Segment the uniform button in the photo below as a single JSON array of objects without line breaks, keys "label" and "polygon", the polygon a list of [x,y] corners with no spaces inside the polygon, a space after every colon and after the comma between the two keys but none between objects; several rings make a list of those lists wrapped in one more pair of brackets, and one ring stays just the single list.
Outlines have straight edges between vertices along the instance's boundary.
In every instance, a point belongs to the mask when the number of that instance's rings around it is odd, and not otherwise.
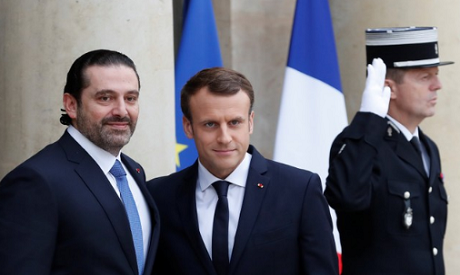
[{"label": "uniform button", "polygon": [[437,247],[436,249],[434,246],[433,250],[433,254],[435,257],[438,253]]},{"label": "uniform button", "polygon": [[404,197],[405,199],[409,199],[410,197],[410,192],[406,191],[405,193],[404,191]]},{"label": "uniform button", "polygon": [[432,215],[430,218],[430,224],[433,224],[435,221],[435,219]]},{"label": "uniform button", "polygon": [[432,193],[432,187],[430,185],[428,192],[431,193]]}]

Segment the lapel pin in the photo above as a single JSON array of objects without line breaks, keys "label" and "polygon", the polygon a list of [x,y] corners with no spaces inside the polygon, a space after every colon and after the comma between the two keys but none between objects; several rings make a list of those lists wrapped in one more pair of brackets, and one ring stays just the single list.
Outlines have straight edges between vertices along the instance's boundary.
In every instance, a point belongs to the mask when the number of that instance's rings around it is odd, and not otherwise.
[{"label": "lapel pin", "polygon": [[388,136],[391,137],[392,135],[392,128],[390,125],[387,130]]},{"label": "lapel pin", "polygon": [[439,177],[442,182],[444,180],[444,176],[442,172],[439,174]]},{"label": "lapel pin", "polygon": [[257,186],[258,187],[262,189],[263,187],[264,189],[264,185],[262,183],[258,183]]},{"label": "lapel pin", "polygon": [[140,169],[138,168],[136,168],[136,172],[139,173],[140,173]]}]

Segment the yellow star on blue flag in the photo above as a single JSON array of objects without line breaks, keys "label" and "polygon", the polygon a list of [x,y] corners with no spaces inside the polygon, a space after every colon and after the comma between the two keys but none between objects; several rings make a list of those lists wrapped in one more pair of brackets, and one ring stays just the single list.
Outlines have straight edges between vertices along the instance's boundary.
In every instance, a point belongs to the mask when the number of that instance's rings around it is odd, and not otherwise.
[{"label": "yellow star on blue flag", "polygon": [[176,141],[175,150],[175,159],[176,167],[181,167],[180,162],[180,158],[179,154],[183,151],[188,147],[187,145],[178,143]]}]

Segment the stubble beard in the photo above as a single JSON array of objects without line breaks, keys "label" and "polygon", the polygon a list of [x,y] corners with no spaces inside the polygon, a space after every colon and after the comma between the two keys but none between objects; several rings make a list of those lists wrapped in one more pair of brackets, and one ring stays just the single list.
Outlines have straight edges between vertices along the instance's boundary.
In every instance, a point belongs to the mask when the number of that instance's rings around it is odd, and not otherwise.
[{"label": "stubble beard", "polygon": [[[83,111],[79,110],[78,109],[76,122],[78,130],[93,143],[99,147],[115,156],[117,156],[122,148],[129,142],[130,138],[134,132],[136,126],[136,122],[134,122],[128,117],[121,118],[117,117],[107,117],[97,122],[93,122],[87,117]],[[128,122],[129,128],[126,130],[120,130],[112,129],[106,124],[109,122]]]}]

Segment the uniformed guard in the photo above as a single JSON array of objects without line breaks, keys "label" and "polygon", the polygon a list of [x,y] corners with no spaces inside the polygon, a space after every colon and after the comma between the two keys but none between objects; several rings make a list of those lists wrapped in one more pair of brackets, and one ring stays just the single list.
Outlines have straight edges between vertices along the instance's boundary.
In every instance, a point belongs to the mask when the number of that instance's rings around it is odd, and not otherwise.
[{"label": "uniformed guard", "polygon": [[325,197],[337,214],[337,224],[342,245],[343,275],[404,274],[431,275],[445,275],[443,259],[443,242],[447,218],[447,197],[442,175],[439,152],[435,143],[420,130],[419,124],[426,118],[434,115],[439,91],[442,87],[438,74],[440,66],[454,63],[440,61],[436,27],[373,28],[366,30],[367,76],[360,109],[349,126],[337,136],[331,148],[329,174],[326,181]]}]

